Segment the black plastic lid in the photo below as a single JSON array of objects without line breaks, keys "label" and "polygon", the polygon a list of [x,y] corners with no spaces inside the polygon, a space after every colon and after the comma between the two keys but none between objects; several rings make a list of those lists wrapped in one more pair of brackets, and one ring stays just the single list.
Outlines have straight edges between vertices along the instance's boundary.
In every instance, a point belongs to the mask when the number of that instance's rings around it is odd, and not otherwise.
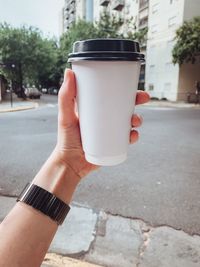
[{"label": "black plastic lid", "polygon": [[88,40],[78,41],[74,43],[73,48],[73,52],[69,54],[68,58],[68,62],[72,62],[82,60],[88,60],[111,61],[144,61],[144,55],[140,53],[139,43],[131,40],[117,39],[90,39]]}]

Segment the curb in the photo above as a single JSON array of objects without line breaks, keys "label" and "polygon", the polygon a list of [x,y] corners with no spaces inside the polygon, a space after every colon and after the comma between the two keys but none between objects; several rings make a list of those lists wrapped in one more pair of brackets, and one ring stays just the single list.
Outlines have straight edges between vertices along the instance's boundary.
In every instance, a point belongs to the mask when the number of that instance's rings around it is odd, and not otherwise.
[{"label": "curb", "polygon": [[35,103],[31,106],[20,106],[12,108],[2,109],[0,109],[0,113],[13,112],[26,110],[33,109],[37,108],[39,105],[38,103]]},{"label": "curb", "polygon": [[149,102],[144,104],[143,106],[150,107],[155,107],[172,108],[189,108],[200,109],[200,105],[196,104],[191,104],[183,102],[160,102],[151,101]]},{"label": "curb", "polygon": [[43,262],[43,263],[41,267],[104,267],[99,265],[98,265],[75,259],[64,256],[59,255],[57,254],[51,253],[47,253]]}]

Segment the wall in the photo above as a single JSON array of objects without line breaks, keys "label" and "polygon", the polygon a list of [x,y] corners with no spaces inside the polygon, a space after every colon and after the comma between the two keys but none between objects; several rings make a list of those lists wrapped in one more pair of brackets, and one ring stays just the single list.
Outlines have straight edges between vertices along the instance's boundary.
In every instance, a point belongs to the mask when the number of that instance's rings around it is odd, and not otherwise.
[{"label": "wall", "polygon": [[[195,93],[195,81],[200,81],[200,58],[198,58],[196,63],[194,64],[186,63],[188,64],[183,64],[180,68],[179,76],[178,91],[178,100],[184,100],[184,102],[187,98],[187,94],[190,93]],[[200,0],[185,0],[184,7],[184,14],[183,19],[184,21],[192,19],[195,16],[200,16]]]},{"label": "wall", "polygon": [[184,0],[151,0],[149,4],[149,21],[148,28],[149,26],[147,48],[146,73],[146,77],[145,81],[146,85],[146,90],[149,91],[150,95],[154,97],[162,98],[166,98],[173,101],[177,99],[178,82],[179,74],[179,66],[177,65],[174,66],[172,62],[172,58],[171,54],[174,43],[175,31],[183,22]]},{"label": "wall", "polygon": [[93,22],[93,18],[94,16],[93,12],[94,14],[93,9],[93,0],[86,0],[86,15],[85,17],[86,21]]},{"label": "wall", "polygon": [[200,81],[200,57],[195,64],[183,64],[180,68],[179,78],[178,91],[178,100],[185,101],[187,98],[187,94],[188,92],[193,93],[196,91],[195,84],[196,81]]},{"label": "wall", "polygon": [[195,16],[200,16],[200,0],[185,0],[184,11],[184,20],[189,20]]},{"label": "wall", "polygon": [[59,15],[59,31],[60,37],[64,32],[64,7],[60,10]]},{"label": "wall", "polygon": [[86,1],[84,0],[76,0],[76,21],[80,19],[85,19],[86,17],[86,13],[85,15],[86,11]]}]

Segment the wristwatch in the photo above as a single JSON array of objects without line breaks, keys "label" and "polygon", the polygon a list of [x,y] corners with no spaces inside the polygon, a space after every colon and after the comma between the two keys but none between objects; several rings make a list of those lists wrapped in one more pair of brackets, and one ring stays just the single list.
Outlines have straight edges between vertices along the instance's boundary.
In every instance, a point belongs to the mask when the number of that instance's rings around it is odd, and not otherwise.
[{"label": "wristwatch", "polygon": [[31,183],[28,183],[23,190],[17,199],[17,201],[23,202],[37,210],[48,216],[53,220],[59,225],[61,225],[66,217],[70,209],[70,206],[68,205],[60,199],[55,196],[55,195],[51,193],[39,186]]}]

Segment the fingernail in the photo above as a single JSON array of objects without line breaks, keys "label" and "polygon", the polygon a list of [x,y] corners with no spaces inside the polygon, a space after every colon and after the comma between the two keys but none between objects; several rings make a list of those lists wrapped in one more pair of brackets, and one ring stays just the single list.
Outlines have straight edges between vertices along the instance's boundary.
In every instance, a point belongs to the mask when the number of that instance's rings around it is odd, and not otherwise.
[{"label": "fingernail", "polygon": [[143,121],[143,117],[140,115],[138,115],[140,119],[142,125]]},{"label": "fingernail", "polygon": [[68,78],[69,74],[69,69],[65,69],[64,76],[64,82],[66,82]]}]

